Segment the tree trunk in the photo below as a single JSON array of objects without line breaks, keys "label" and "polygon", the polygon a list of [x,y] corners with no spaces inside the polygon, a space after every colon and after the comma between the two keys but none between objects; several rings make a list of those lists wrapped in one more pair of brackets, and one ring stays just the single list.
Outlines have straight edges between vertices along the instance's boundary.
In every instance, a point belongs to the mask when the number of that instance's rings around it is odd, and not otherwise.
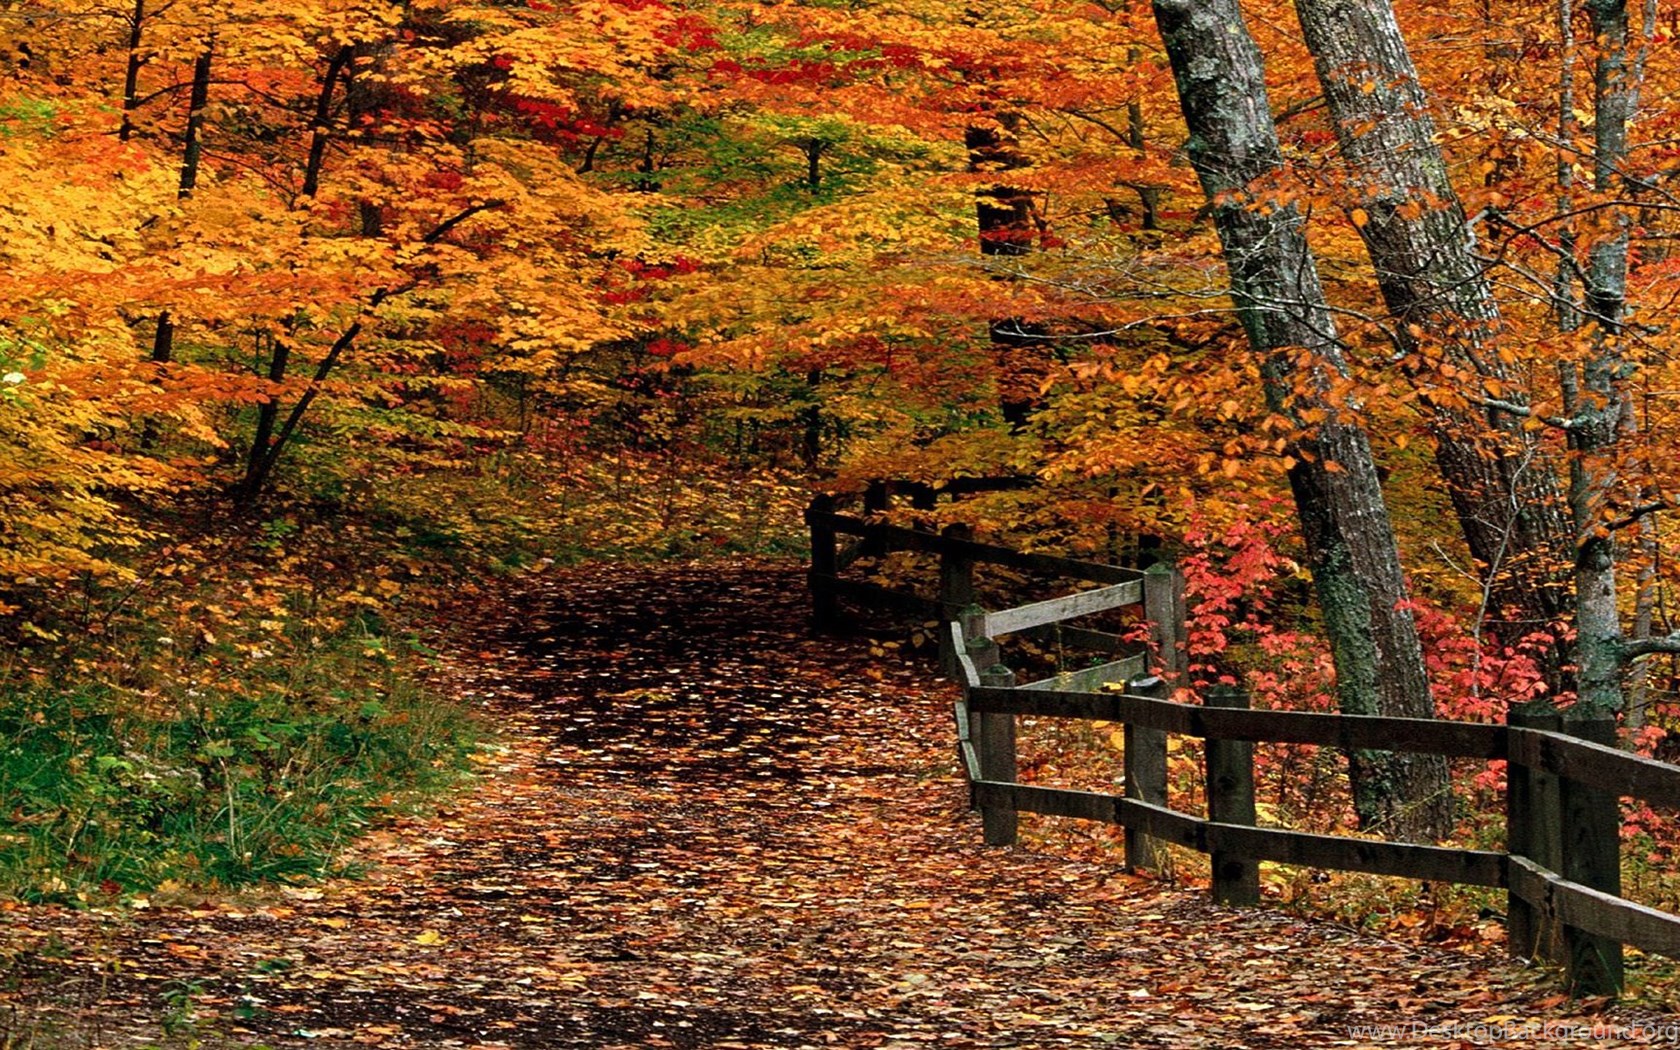
[{"label": "tree trunk", "polygon": [[178,185],[178,197],[182,199],[190,197],[196,187],[202,152],[202,130],[206,112],[213,57],[214,42],[213,37],[195,61],[189,105],[189,112],[184,135],[182,162]]},{"label": "tree trunk", "polygon": [[[271,465],[269,457],[279,410],[279,395],[277,389],[271,389],[258,407],[258,418],[240,490],[246,499],[254,499],[265,482]],[[284,337],[271,337],[270,363],[266,378],[275,388],[285,379],[291,350],[291,338],[289,333]]]},{"label": "tree trunk", "polygon": [[[1601,517],[1606,498],[1617,483],[1616,453],[1632,416],[1626,403],[1630,366],[1621,353],[1619,339],[1625,320],[1629,241],[1627,216],[1616,208],[1609,229],[1589,246],[1584,311],[1596,328],[1593,350],[1576,377],[1572,365],[1568,377],[1571,461],[1569,499],[1577,540],[1575,570],[1580,702],[1570,710],[1568,717],[1593,718],[1615,713],[1623,707],[1624,658],[1617,596],[1615,536]],[[1597,53],[1594,70],[1594,189],[1606,197],[1625,187],[1621,169],[1627,157],[1629,127],[1635,111],[1637,91],[1628,52],[1629,23],[1624,0],[1588,0]]]},{"label": "tree trunk", "polygon": [[[390,41],[375,46],[364,43],[356,46],[343,72],[347,136],[354,142],[367,143],[366,135],[360,129],[377,124],[377,118],[383,108],[388,104],[391,90],[383,76],[391,49]],[[367,239],[384,236],[384,208],[378,201],[363,197],[358,203],[360,234]]]},{"label": "tree trunk", "polygon": [[807,159],[806,184],[808,189],[814,193],[820,190],[822,181],[821,166],[821,158],[827,145],[822,139],[812,138],[800,142],[798,146]]},{"label": "tree trunk", "polygon": [[802,462],[808,473],[815,473],[821,461],[824,418],[820,388],[824,374],[822,368],[812,368],[806,374],[809,403],[799,411],[799,419],[802,429],[800,448]]},{"label": "tree trunk", "polygon": [[[1127,142],[1140,160],[1145,157],[1146,141],[1145,123],[1141,98],[1134,98],[1127,103],[1125,129]],[[1141,230],[1152,231],[1159,229],[1159,210],[1162,187],[1142,184],[1133,187],[1138,196],[1142,213],[1140,222]],[[1127,63],[1134,66],[1143,63],[1144,57],[1141,47],[1128,48]]]},{"label": "tree trunk", "polygon": [[[1298,425],[1290,480],[1336,666],[1338,703],[1345,713],[1434,717],[1434,705],[1389,517],[1366,434],[1329,392],[1347,370],[1297,207],[1255,208],[1247,187],[1283,167],[1258,50],[1248,34],[1235,0],[1154,0],[1155,15],[1172,64],[1189,135],[1188,153],[1208,196],[1231,276],[1231,295],[1251,344],[1264,358],[1263,375],[1268,402]],[[1438,837],[1449,831],[1453,811],[1445,761],[1435,757],[1359,751],[1349,757],[1355,800],[1362,823],[1402,838]],[[1303,421],[1322,418],[1314,428]]]},{"label": "tree trunk", "polygon": [[134,8],[130,17],[127,55],[123,94],[123,109],[119,132],[119,140],[125,142],[130,140],[133,130],[132,116],[139,104],[138,93],[139,75],[145,60],[141,50],[146,13],[145,0],[135,0]]},{"label": "tree trunk", "polygon": [[312,125],[310,149],[305,169],[301,191],[302,197],[311,198],[317,195],[327,146],[331,133],[332,100],[338,80],[344,72],[354,53],[353,46],[346,44],[341,46],[329,61],[317,99]]},{"label": "tree trunk", "polygon": [[[156,366],[166,365],[172,361],[174,345],[174,326],[169,310],[163,310],[158,316],[150,359],[151,363]],[[156,445],[159,430],[156,418],[149,416],[144,419],[141,429],[140,443],[141,449],[151,449]],[[163,368],[153,368],[153,383],[162,387]]]},{"label": "tree trunk", "polygon": [[[1000,410],[1006,422],[1016,429],[1023,427],[1032,411],[1041,406],[1040,384],[1048,373],[1048,339],[1043,326],[1015,317],[993,319],[988,328],[998,375]],[[1001,182],[976,192],[976,212],[980,249],[984,257],[1022,257],[1032,252],[1040,222],[1035,198],[1029,191]],[[1002,174],[1029,166],[1029,159],[1019,151],[1016,136],[1018,116],[1007,112],[994,115],[994,123],[970,126],[965,133],[970,172]]]},{"label": "tree trunk", "polygon": [[[258,409],[258,417],[247,459],[244,476],[234,490],[235,499],[244,506],[253,503],[266,485],[284,443],[295,426],[295,418],[308,403],[299,400],[280,435],[276,435],[280,407],[278,389],[271,389]],[[310,147],[303,175],[301,196],[312,199],[318,192],[330,133],[333,95],[354,54],[352,45],[341,45],[329,61],[316,102],[311,128]],[[276,388],[286,377],[292,346],[290,333],[272,340],[267,379]],[[325,368],[329,371],[343,349],[335,344]],[[306,397],[313,398],[313,385]],[[317,383],[325,378],[324,374],[316,378]]]},{"label": "tree trunk", "polygon": [[[202,126],[207,105],[214,43],[213,37],[195,62],[190,96],[188,117],[183,133],[182,161],[178,176],[178,199],[189,199],[196,186],[202,147]],[[132,132],[131,115],[138,104],[136,96],[141,59],[139,50],[145,13],[144,0],[137,0],[132,17],[127,71],[125,78],[123,118],[118,137],[125,142]],[[149,360],[156,365],[169,364],[173,359],[176,327],[170,312],[165,308],[158,316]],[[156,420],[148,417],[142,425],[141,448],[150,449],[156,444],[158,433]]]},{"label": "tree trunk", "polygon": [[[1501,324],[1499,310],[1472,246],[1472,234],[1447,172],[1421,85],[1388,0],[1296,0],[1297,11],[1350,173],[1356,224],[1367,248],[1407,369],[1423,393],[1438,462],[1470,553],[1483,573],[1494,637],[1509,645],[1532,631],[1554,628],[1569,615],[1568,532],[1553,466],[1525,426],[1524,396],[1495,346]],[[1561,652],[1550,670],[1555,688],[1566,687]],[[1455,369],[1453,384],[1439,384],[1435,364]],[[1488,407],[1487,400],[1505,402],[1517,411]]]},{"label": "tree trunk", "polygon": [[[254,441],[245,479],[235,490],[237,499],[246,506],[255,501],[265,487],[280,456],[292,438],[300,422],[342,355],[355,341],[363,329],[363,322],[357,319],[335,341],[317,367],[309,383],[276,432],[273,425],[277,417],[278,401],[264,403],[265,422],[259,421],[258,442]],[[275,381],[284,375],[285,363],[282,345],[277,345],[273,359],[277,364],[271,369],[270,378]],[[382,288],[372,299],[368,310],[375,309],[387,294]]]},{"label": "tree trunk", "polygon": [[[1650,639],[1654,633],[1658,583],[1657,572],[1659,550],[1655,516],[1651,515],[1639,522],[1637,545],[1640,552],[1640,564],[1636,579],[1635,600],[1630,636],[1633,640]],[[1640,660],[1630,667],[1624,684],[1625,692],[1623,725],[1631,734],[1645,726],[1651,700],[1649,660]]]},{"label": "tree trunk", "polygon": [[[341,358],[354,345],[366,322],[393,293],[391,288],[379,288],[368,297],[358,318],[337,337],[317,366],[306,387],[278,427],[273,426],[278,415],[277,406],[267,417],[272,439],[261,433],[262,425],[259,420],[259,440],[253,442],[245,478],[232,490],[236,501],[244,506],[253,503],[262,492],[282,454],[296,433],[298,426]],[[504,206],[505,202],[498,198],[490,198],[472,204],[437,225],[419,240],[422,245],[436,245],[463,223],[482,212]],[[270,371],[270,380],[277,382],[285,375],[287,349],[276,345]]]}]

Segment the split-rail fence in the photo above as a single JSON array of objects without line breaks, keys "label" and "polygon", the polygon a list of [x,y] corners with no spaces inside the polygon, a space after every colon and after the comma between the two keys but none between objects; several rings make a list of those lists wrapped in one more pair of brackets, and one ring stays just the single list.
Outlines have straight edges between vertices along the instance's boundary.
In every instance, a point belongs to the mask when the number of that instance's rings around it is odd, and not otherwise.
[{"label": "split-rail fence", "polygon": [[[1618,750],[1613,719],[1578,720],[1512,711],[1506,724],[1251,709],[1240,691],[1213,692],[1201,705],[1168,700],[1167,680],[1183,670],[1184,611],[1178,574],[1164,563],[1146,571],[977,542],[965,525],[948,525],[940,533],[890,524],[884,519],[895,489],[929,510],[938,494],[927,486],[881,484],[873,487],[863,514],[842,514],[834,497],[819,496],[805,512],[811,539],[810,583],[815,627],[828,630],[841,623],[841,599],[906,610],[941,620],[942,662],[963,690],[954,707],[958,750],[988,844],[1012,844],[1019,812],[1102,821],[1123,827],[1127,866],[1151,868],[1158,839],[1211,855],[1213,898],[1229,905],[1259,903],[1259,861],[1505,889],[1508,941],[1513,956],[1560,961],[1578,994],[1614,994],[1623,984],[1623,945],[1680,959],[1680,917],[1620,896],[1620,798],[1680,811],[1680,767]],[[1256,826],[1253,745],[1261,741],[1506,761],[1506,849],[1499,851],[1384,841]],[[1015,756],[1017,717],[1099,720],[1123,726],[1123,793],[1116,795],[1019,783]],[[975,568],[983,563],[1093,583],[1096,587],[1014,608],[987,612],[975,603]],[[1014,633],[1053,637],[1062,646],[1087,648],[1109,658],[1089,668],[1021,684],[1001,660],[999,640]],[[926,595],[842,576],[852,561],[897,550],[921,551],[939,557],[938,593]],[[1206,818],[1167,807],[1167,738],[1171,733],[1204,739]],[[1122,606],[1139,606],[1151,639],[1144,647],[1069,621]],[[956,493],[999,486],[977,479]]]}]

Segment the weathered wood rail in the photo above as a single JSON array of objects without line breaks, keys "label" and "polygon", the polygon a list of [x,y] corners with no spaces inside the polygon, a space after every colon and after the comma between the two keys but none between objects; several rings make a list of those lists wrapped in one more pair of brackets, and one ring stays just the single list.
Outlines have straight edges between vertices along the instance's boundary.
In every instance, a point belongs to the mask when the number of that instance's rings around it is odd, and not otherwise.
[{"label": "weathered wood rail", "polygon": [[[1580,994],[1615,994],[1623,984],[1623,945],[1680,959],[1680,917],[1623,898],[1620,883],[1620,798],[1629,797],[1680,810],[1680,767],[1618,750],[1613,719],[1572,719],[1512,711],[1507,725],[1250,709],[1242,692],[1215,692],[1201,705],[1168,700],[1166,678],[1182,670],[1183,606],[1172,570],[1146,572],[976,543],[960,525],[935,534],[835,513],[832,502],[820,499],[806,512],[812,535],[811,585],[818,627],[835,622],[838,597],[890,602],[947,620],[942,657],[963,690],[954,710],[960,756],[988,844],[1012,844],[1020,812],[1102,821],[1124,827],[1127,866],[1153,867],[1156,839],[1210,854],[1214,899],[1231,904],[1259,903],[1258,864],[1263,861],[1505,889],[1509,948],[1516,957],[1552,959],[1565,965],[1571,989]],[[1502,852],[1383,841],[1256,826],[1253,744],[1262,742],[1407,752],[1507,762],[1506,847]],[[1118,795],[1018,783],[1015,719],[1022,716],[1099,720],[1123,726],[1124,790]],[[1129,604],[1142,604],[1153,645],[1074,674],[1019,685],[1000,657],[998,639],[1007,633],[1059,631],[1063,640],[1120,655],[1120,636],[1064,624],[1063,620]],[[937,599],[841,580],[836,534],[856,535],[872,554],[899,548],[937,553],[942,561]],[[1106,585],[1014,609],[986,612],[973,604],[973,565],[987,561]],[[1167,807],[1166,744],[1169,733],[1204,739],[1206,818]]]},{"label": "weathered wood rail", "polygon": [[[865,494],[863,515],[839,514],[834,497],[818,496],[804,513],[812,541],[809,580],[815,628],[826,631],[838,625],[841,598],[947,621],[963,616],[980,617],[974,637],[1024,633],[1067,647],[1085,649],[1115,657],[1107,662],[1022,686],[1031,689],[1094,687],[1144,674],[1148,647],[1164,654],[1175,668],[1181,659],[1181,634],[1172,628],[1183,621],[1180,587],[1176,574],[1164,565],[1152,573],[1094,561],[1029,552],[973,540],[970,526],[954,523],[939,533],[888,524],[877,516],[888,510],[894,487],[880,482]],[[988,614],[975,604],[975,569],[987,563],[1036,574],[1087,581],[1105,586],[1013,609]],[[863,557],[880,556],[892,551],[915,551],[939,556],[937,593],[928,594],[842,577],[842,571]],[[1067,623],[1076,617],[1137,604],[1156,631],[1148,646],[1128,642],[1122,635]],[[1019,479],[958,479],[940,491],[956,494],[1022,486]],[[915,506],[931,510],[936,492],[925,485],[907,485]],[[941,662],[953,676],[958,669],[947,636],[941,635]],[[853,543],[841,545],[839,536],[856,537]]]}]

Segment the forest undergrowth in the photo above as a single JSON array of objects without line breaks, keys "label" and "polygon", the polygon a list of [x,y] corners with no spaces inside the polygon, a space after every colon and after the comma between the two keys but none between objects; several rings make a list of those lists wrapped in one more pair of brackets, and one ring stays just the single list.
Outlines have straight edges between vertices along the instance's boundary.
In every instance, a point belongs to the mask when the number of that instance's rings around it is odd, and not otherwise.
[{"label": "forest undergrowth", "polygon": [[457,786],[494,731],[432,683],[440,634],[458,611],[524,573],[589,559],[693,558],[790,549],[797,496],[774,472],[701,468],[622,451],[576,463],[515,455],[465,471],[428,473],[381,492],[364,486],[284,494],[253,517],[230,519],[220,503],[174,509],[121,575],[41,581],[50,597],[10,623],[24,643],[0,656],[0,899],[85,905],[115,903],[165,888],[215,891],[347,873],[340,858],[357,835]]}]

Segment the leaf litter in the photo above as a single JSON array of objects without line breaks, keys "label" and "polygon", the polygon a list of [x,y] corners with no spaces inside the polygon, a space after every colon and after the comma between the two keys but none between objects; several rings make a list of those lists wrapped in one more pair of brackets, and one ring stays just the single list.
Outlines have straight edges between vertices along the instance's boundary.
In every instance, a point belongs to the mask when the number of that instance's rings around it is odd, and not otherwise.
[{"label": "leaf litter", "polygon": [[353,850],[367,876],[213,901],[164,894],[134,911],[11,906],[0,913],[0,960],[11,960],[0,996],[0,1046],[152,1046],[162,1034],[202,1045],[291,1047],[682,1048],[1278,1047],[1394,1045],[1394,1034],[1357,1033],[1353,1025],[1412,1025],[1411,1045],[1489,1046],[1479,1025],[1535,1025],[1515,1046],[1607,1045],[1566,1025],[1674,1024],[1670,1016],[1557,995],[1556,974],[1512,966],[1492,944],[1441,947],[1384,938],[1274,910],[1216,908],[1199,892],[1044,849],[984,847],[956,770],[949,713],[952,689],[916,662],[871,656],[866,639],[814,639],[807,633],[801,573],[778,563],[723,566],[592,566],[534,578],[454,631],[446,675],[459,696],[483,707],[501,741],[481,754],[479,782],[445,809],[373,832]]}]

